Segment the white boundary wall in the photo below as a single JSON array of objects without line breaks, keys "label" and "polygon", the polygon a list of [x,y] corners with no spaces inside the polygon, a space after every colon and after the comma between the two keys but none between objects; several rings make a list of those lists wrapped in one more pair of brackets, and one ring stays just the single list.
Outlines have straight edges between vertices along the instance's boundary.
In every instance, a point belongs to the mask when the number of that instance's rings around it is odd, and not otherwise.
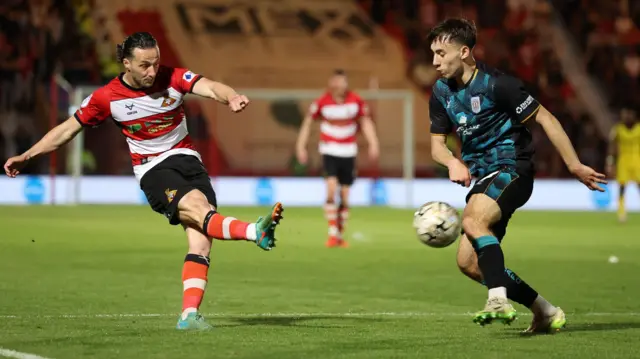
[{"label": "white boundary wall", "polygon": [[[267,205],[279,200],[288,206],[320,206],[324,203],[325,189],[323,180],[319,178],[262,178],[240,177],[219,177],[212,180],[220,206],[246,206]],[[544,210],[574,210],[581,211],[614,210],[617,204],[618,186],[614,183],[609,185],[606,193],[593,193],[576,180],[556,180],[540,179],[535,182],[534,194],[523,209]],[[135,179],[127,176],[83,176],[80,182],[79,193],[79,204],[146,204],[146,200]],[[408,208],[406,201],[406,181],[399,178],[375,181],[368,179],[358,179],[352,189],[351,204],[355,206],[384,205],[401,208]],[[48,204],[51,198],[49,176],[21,176],[15,179],[5,178],[0,179],[1,196],[0,205]],[[445,179],[415,179],[412,183],[413,202],[410,207],[415,209],[425,202],[434,200],[445,201],[457,207],[462,207],[468,189],[454,184]],[[69,183],[73,177],[57,176],[56,181],[55,204],[73,204],[75,199],[74,186]],[[640,194],[635,186],[629,186],[626,198],[629,211],[640,211]]]}]

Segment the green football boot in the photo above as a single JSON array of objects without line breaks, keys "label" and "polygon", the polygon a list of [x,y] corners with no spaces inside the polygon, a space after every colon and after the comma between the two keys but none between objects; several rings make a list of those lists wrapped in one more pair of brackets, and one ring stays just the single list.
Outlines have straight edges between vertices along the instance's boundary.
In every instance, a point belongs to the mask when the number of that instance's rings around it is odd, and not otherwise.
[{"label": "green football boot", "polygon": [[500,321],[508,325],[518,318],[515,308],[508,302],[508,299],[499,297],[493,297],[488,299],[485,308],[481,311],[475,314],[473,322],[482,325],[490,324],[494,321]]},{"label": "green football boot", "polygon": [[264,250],[272,250],[276,245],[275,230],[277,226],[282,218],[283,207],[281,203],[277,202],[272,208],[269,214],[264,217],[259,217],[256,223],[256,242],[257,246]]},{"label": "green football boot", "polygon": [[566,317],[564,311],[560,308],[558,306],[556,312],[552,315],[544,316],[546,315],[534,315],[531,325],[523,332],[524,334],[547,333],[554,333],[559,331],[566,326]]},{"label": "green football boot", "polygon": [[213,328],[212,326],[205,322],[204,317],[200,314],[196,312],[189,313],[184,320],[181,315],[178,321],[175,329],[182,330],[193,330],[204,331],[209,330]]}]

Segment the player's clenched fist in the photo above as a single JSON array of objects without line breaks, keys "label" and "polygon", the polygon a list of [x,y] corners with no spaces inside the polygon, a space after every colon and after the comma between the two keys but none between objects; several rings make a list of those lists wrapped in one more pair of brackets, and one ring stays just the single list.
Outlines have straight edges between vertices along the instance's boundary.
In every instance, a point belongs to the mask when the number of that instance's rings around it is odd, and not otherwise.
[{"label": "player's clenched fist", "polygon": [[469,187],[471,183],[471,176],[468,168],[461,162],[456,159],[448,166],[449,170],[449,177],[452,182],[457,183],[465,187]]},{"label": "player's clenched fist", "polygon": [[28,161],[27,157],[23,155],[15,156],[8,159],[4,166],[5,174],[10,177],[15,178],[26,165]]},{"label": "player's clenched fist", "polygon": [[247,97],[243,95],[236,95],[229,100],[229,104],[228,105],[233,112],[239,112],[241,111],[248,105],[249,101]]}]

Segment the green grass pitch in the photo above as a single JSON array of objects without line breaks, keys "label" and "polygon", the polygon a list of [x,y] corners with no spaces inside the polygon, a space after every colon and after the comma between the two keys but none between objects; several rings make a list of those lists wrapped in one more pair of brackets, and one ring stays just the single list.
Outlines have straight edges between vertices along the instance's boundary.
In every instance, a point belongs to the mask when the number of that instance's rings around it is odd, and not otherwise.
[{"label": "green grass pitch", "polygon": [[[181,303],[181,268],[187,247],[181,228],[169,226],[164,218],[145,207],[82,206],[78,207],[0,207],[0,320],[0,348],[51,358],[426,358],[633,358],[640,350],[640,216],[634,213],[624,225],[617,224],[613,213],[519,212],[514,216],[503,244],[507,265],[568,314],[568,328],[559,334],[523,337],[518,333],[531,322],[527,309],[517,305],[521,317],[509,328],[497,323],[483,328],[472,323],[471,313],[483,308],[487,290],[459,274],[455,262],[456,245],[443,249],[433,249],[419,243],[411,229],[412,211],[382,208],[352,209],[348,232],[352,247],[345,249],[325,249],[326,225],[320,208],[287,208],[278,235],[278,248],[268,253],[247,242],[214,242],[208,288],[202,308],[208,321],[217,327],[211,332],[186,333],[174,330]],[[253,221],[267,209],[255,208],[221,208],[222,213]],[[607,261],[612,254],[620,259],[615,265]]]}]

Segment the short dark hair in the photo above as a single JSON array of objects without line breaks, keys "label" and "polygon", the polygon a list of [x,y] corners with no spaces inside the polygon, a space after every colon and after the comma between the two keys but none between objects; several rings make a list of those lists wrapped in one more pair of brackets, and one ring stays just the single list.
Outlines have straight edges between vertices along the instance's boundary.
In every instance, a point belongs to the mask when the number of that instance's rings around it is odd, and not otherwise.
[{"label": "short dark hair", "polygon": [[337,68],[339,69],[334,69],[333,74],[334,75],[342,76],[346,76],[346,71],[343,69]]},{"label": "short dark hair", "polygon": [[440,23],[431,30],[427,37],[427,46],[431,46],[434,41],[451,41],[468,47],[472,50],[476,44],[477,30],[475,24],[471,21],[460,18],[451,18]]},{"label": "short dark hair", "polygon": [[126,58],[130,58],[133,56],[133,52],[136,48],[145,49],[154,48],[157,46],[157,42],[155,38],[148,32],[137,32],[125,38],[123,42],[117,45],[116,51],[117,61],[122,62]]}]

